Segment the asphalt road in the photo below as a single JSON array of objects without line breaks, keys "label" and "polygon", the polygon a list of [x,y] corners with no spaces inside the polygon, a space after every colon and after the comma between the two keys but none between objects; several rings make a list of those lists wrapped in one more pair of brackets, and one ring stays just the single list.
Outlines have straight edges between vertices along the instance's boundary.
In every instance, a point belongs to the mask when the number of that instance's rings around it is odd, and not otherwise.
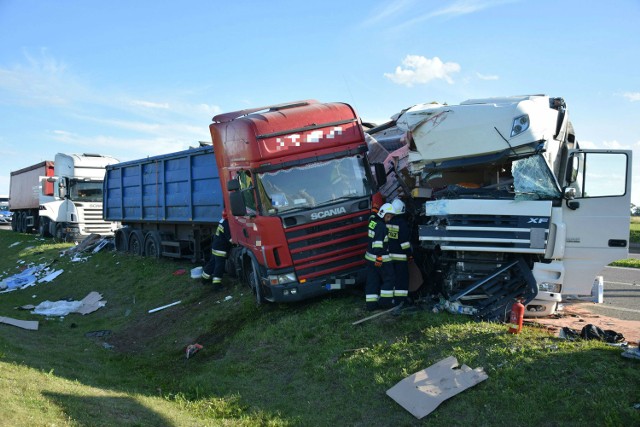
[{"label": "asphalt road", "polygon": [[[596,304],[589,306],[589,310],[595,313],[619,319],[628,320],[640,321],[640,269],[613,267],[606,267],[601,271],[604,281],[604,296],[602,304]],[[640,253],[629,254],[629,258],[640,259]]]}]

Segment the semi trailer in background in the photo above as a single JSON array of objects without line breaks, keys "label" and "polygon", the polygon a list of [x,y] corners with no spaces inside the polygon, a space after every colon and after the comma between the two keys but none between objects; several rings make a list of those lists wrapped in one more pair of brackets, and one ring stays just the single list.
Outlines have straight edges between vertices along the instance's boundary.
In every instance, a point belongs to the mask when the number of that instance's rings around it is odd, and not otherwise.
[{"label": "semi trailer in background", "polygon": [[11,172],[10,185],[9,208],[12,213],[12,230],[20,232],[31,232],[35,230],[42,236],[54,236],[62,240],[82,240],[91,234],[112,235],[116,225],[102,220],[102,190],[106,165],[119,162],[113,157],[96,154],[73,154],[57,153],[53,161],[45,161]]}]

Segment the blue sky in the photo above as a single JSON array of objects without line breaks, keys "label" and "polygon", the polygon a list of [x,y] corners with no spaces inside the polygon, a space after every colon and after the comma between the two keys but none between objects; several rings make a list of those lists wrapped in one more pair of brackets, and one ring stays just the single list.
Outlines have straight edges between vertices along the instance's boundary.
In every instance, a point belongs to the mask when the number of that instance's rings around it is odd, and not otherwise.
[{"label": "blue sky", "polygon": [[579,141],[585,147],[634,149],[633,203],[640,205],[640,1],[457,0],[343,1],[182,1],[0,0],[0,194],[8,194],[10,172],[43,160],[52,160],[56,152],[87,152],[113,155],[123,161],[185,149],[209,138],[208,126],[216,113],[303,99],[350,102],[365,121],[381,122],[410,105],[432,101],[456,103],[472,98],[542,93],[565,98]]}]

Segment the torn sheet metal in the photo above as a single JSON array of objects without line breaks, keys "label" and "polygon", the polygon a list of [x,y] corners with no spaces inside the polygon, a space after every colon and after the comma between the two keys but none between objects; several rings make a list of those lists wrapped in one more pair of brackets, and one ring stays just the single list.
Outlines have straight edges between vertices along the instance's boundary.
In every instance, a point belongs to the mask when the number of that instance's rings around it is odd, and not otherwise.
[{"label": "torn sheet metal", "polygon": [[385,393],[417,418],[420,419],[432,412],[445,400],[487,379],[488,376],[481,367],[473,369],[463,364],[458,370],[459,363],[454,356],[450,356],[423,370],[417,372],[399,382]]}]

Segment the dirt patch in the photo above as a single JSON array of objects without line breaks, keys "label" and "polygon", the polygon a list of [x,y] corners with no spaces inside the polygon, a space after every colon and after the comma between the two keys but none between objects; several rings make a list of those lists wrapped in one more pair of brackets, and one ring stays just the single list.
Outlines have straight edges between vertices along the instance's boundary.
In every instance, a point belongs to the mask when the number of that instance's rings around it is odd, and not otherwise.
[{"label": "dirt patch", "polygon": [[599,327],[604,330],[613,330],[623,335],[629,344],[637,345],[640,340],[640,321],[634,321],[624,320],[593,313],[587,307],[593,303],[584,302],[564,303],[564,309],[556,315],[543,318],[535,318],[525,319],[525,321],[535,324],[543,325],[557,336],[560,330],[564,327],[568,327],[577,330],[579,333],[585,325],[592,324]]}]

